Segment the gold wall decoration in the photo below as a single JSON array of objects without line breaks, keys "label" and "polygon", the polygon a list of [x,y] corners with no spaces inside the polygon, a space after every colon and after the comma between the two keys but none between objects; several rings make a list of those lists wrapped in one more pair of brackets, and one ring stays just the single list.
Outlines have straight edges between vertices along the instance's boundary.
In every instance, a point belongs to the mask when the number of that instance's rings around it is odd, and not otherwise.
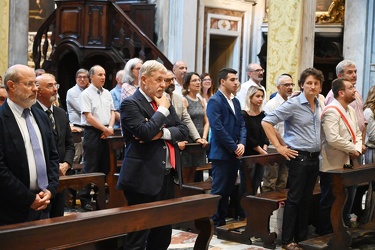
[{"label": "gold wall decoration", "polygon": [[319,24],[332,23],[341,23],[341,25],[344,21],[345,9],[345,0],[332,0],[332,1],[327,11],[317,11],[316,13],[316,17],[315,22]]},{"label": "gold wall decoration", "polygon": [[8,52],[9,46],[8,47],[9,39],[9,7],[10,1],[8,0],[4,0],[6,1],[0,1],[0,24],[1,22],[0,29],[0,48],[1,46],[0,55],[0,74],[2,77],[4,73],[8,67],[8,60],[9,56]]},{"label": "gold wall decoration", "polygon": [[276,91],[276,85],[275,83],[278,76],[284,73],[287,73],[292,75],[295,82],[297,81],[298,77],[301,46],[302,22],[303,23],[302,15],[303,9],[303,0],[290,1],[280,0],[271,0],[269,7],[269,20],[267,44],[267,94],[269,95]]}]

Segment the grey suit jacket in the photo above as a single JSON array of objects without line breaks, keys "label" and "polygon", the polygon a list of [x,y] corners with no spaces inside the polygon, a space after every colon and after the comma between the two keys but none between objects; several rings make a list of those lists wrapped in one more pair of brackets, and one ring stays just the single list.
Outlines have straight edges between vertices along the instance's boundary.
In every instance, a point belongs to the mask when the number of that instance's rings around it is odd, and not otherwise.
[{"label": "grey suit jacket", "polygon": [[189,131],[189,137],[194,141],[201,138],[201,137],[194,124],[185,106],[183,105],[182,96],[175,94],[174,93],[172,100],[172,105],[174,106],[177,115],[184,124],[188,127]]}]

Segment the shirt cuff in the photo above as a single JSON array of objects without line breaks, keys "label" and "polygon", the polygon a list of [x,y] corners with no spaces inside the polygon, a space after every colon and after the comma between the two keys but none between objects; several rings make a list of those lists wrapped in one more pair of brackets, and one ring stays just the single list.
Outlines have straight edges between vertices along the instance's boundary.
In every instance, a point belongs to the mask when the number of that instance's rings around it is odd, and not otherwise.
[{"label": "shirt cuff", "polygon": [[163,130],[163,136],[160,138],[166,140],[171,140],[172,138],[171,139],[171,134],[169,130],[166,128],[161,129]]}]

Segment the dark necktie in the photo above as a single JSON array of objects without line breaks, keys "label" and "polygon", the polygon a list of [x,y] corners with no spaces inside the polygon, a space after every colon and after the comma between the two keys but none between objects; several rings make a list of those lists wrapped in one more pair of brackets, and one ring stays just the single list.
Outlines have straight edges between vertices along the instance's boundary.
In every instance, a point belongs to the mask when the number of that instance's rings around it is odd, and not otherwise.
[{"label": "dark necktie", "polygon": [[[169,150],[170,162],[171,166],[175,169],[176,165],[175,164],[175,150],[173,145],[167,140],[165,140],[165,141],[167,145]],[[156,112],[158,108],[156,103],[155,101],[151,101],[151,104],[155,112]]]},{"label": "dark necktie", "polygon": [[47,187],[48,185],[48,181],[46,167],[45,159],[44,159],[43,155],[36,132],[31,122],[30,115],[30,109],[24,109],[23,114],[25,118],[27,127],[29,134],[31,142],[34,155],[37,173],[37,180],[39,188],[44,191]]},{"label": "dark necktie", "polygon": [[48,108],[46,111],[47,114],[51,122],[52,127],[54,135],[56,135],[57,134],[55,121],[53,116],[53,112]]}]

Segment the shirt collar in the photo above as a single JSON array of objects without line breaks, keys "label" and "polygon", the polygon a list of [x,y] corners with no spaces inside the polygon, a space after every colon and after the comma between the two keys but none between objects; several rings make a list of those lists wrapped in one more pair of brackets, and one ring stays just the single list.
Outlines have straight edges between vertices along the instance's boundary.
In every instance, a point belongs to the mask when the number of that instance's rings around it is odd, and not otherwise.
[{"label": "shirt collar", "polygon": [[18,117],[22,117],[22,115],[24,110],[25,109],[11,100],[12,99],[7,98],[7,102],[10,108],[14,115]]},{"label": "shirt collar", "polygon": [[153,100],[147,95],[143,92],[141,88],[139,88],[140,93],[145,97],[148,102],[152,102]]},{"label": "shirt collar", "polygon": [[53,114],[53,106],[52,104],[49,108],[47,107],[38,100],[37,101],[40,105],[42,107],[43,111],[47,111],[47,109],[50,109],[52,112]]},{"label": "shirt collar", "polygon": [[226,95],[219,89],[219,90],[228,101],[230,101],[234,99],[235,97],[231,92],[229,100]]}]

